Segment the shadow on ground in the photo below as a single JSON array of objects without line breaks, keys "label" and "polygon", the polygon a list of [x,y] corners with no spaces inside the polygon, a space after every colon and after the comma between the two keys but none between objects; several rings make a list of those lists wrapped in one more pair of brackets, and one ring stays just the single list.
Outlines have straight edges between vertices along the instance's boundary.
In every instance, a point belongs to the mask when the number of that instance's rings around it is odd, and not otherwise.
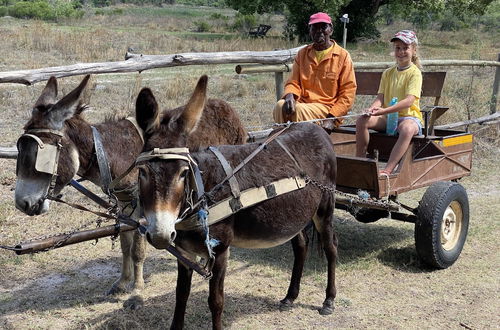
[{"label": "shadow on ground", "polygon": [[[173,316],[175,303],[173,290],[166,294],[150,298],[146,302],[144,308],[131,312],[124,310],[119,310],[105,314],[101,314],[95,318],[86,320],[85,323],[75,328],[86,326],[101,329],[164,329],[169,327]],[[231,293],[226,293],[223,317],[223,327],[229,327],[239,319],[251,315],[258,318],[260,314],[265,314],[279,312],[279,301],[265,297],[250,295],[242,295]],[[207,329],[211,328],[211,316],[207,302],[207,290],[192,293],[189,298],[185,318],[185,329]],[[296,304],[294,308],[301,307],[313,310],[317,310],[321,306],[316,306],[301,304]],[[283,312],[283,317],[286,317],[287,312]]]},{"label": "shadow on ground", "polygon": [[[377,255],[380,262],[396,269],[405,269],[411,272],[421,272],[420,266],[413,243],[404,247],[395,247],[410,239],[413,241],[413,225],[402,226],[391,226],[392,220],[381,220],[376,224],[364,224],[356,221],[347,217],[337,217],[335,224],[335,230],[339,241],[338,250],[339,257],[338,261],[343,265],[348,265],[359,262],[359,260],[370,255]],[[291,243],[289,242],[274,248],[259,250],[254,250],[231,248],[231,259],[251,264],[269,265],[282,268],[286,271],[291,272],[293,257]],[[310,244],[304,272],[326,266],[326,259],[318,251],[318,241],[316,236]],[[311,231],[309,235],[311,239]]]},{"label": "shadow on ground", "polygon": [[[128,293],[118,297],[110,296],[106,294],[115,280],[119,279],[121,262],[119,258],[101,258],[91,260],[72,268],[55,269],[48,267],[46,274],[28,280],[12,290],[0,292],[0,315],[19,314],[29,311],[46,311],[90,305],[106,302],[117,302],[124,297],[128,298]],[[177,262],[171,258],[152,257],[146,260],[144,275],[147,287],[149,279],[153,274],[160,273],[177,272]]]}]

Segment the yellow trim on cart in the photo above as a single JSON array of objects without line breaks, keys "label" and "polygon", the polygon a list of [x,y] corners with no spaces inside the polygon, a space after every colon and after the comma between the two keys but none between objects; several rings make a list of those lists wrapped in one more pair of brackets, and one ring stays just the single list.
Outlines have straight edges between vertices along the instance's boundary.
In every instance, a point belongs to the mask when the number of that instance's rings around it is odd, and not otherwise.
[{"label": "yellow trim on cart", "polygon": [[472,134],[468,134],[466,135],[459,136],[455,137],[445,138],[443,140],[439,141],[434,141],[438,144],[444,147],[447,147],[461,144],[472,143],[473,139],[473,135]]}]

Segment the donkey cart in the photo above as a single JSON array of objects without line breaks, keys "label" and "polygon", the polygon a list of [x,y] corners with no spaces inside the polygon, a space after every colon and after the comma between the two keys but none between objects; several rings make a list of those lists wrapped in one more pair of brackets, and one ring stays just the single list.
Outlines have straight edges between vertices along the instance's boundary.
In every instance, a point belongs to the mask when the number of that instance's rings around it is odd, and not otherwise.
[{"label": "donkey cart", "polygon": [[[472,157],[472,134],[453,130],[432,130],[432,134],[427,134],[421,137],[414,137],[408,149],[395,171],[388,176],[378,174],[388,160],[390,152],[398,137],[374,132],[370,133],[369,158],[354,157],[355,151],[355,131],[353,127],[346,126],[335,129],[330,138],[334,143],[337,156],[337,181],[336,208],[348,210],[358,221],[366,223],[377,221],[380,217],[415,223],[415,239],[417,254],[426,264],[438,268],[447,268],[455,262],[460,254],[467,235],[469,219],[469,205],[466,190],[455,181],[470,174]],[[422,187],[428,187],[416,208],[409,207],[398,202],[398,194]]]},{"label": "donkey cart", "polygon": [[[333,129],[330,134],[335,149],[337,162],[336,195],[335,207],[349,211],[357,220],[367,223],[386,218],[415,223],[415,239],[417,253],[424,263],[437,268],[447,268],[455,262],[461,253],[467,234],[469,219],[469,207],[467,193],[457,180],[470,174],[472,161],[472,147],[473,137],[471,133],[454,130],[434,128],[434,121],[449,108],[437,106],[445,77],[445,72],[426,72],[421,96],[435,97],[435,105],[424,109],[424,135],[414,137],[408,149],[394,172],[385,176],[378,176],[398,138],[381,133],[370,132],[369,158],[355,157],[355,127],[346,125]],[[19,254],[30,253],[112,235],[135,229],[140,223],[122,220],[115,225],[83,232],[52,236],[50,239],[20,245],[12,249]],[[358,86],[357,94],[368,95],[376,94],[381,72],[358,72],[357,76]],[[402,193],[424,187],[428,187],[417,207],[410,207],[398,201],[398,196]],[[269,131],[250,132],[248,142],[261,140]],[[79,189],[79,185],[73,180],[71,184]],[[103,201],[94,195],[96,201]],[[106,209],[110,205],[104,202]]]}]

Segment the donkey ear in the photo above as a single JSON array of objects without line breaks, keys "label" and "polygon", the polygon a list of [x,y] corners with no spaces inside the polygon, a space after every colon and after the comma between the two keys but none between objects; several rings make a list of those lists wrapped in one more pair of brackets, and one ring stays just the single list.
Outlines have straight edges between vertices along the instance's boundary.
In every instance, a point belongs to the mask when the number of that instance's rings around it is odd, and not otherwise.
[{"label": "donkey ear", "polygon": [[184,131],[188,134],[192,133],[196,129],[202,115],[205,104],[206,98],[206,93],[208,77],[205,75],[201,76],[193,93],[189,101],[184,110],[180,116]]},{"label": "donkey ear", "polygon": [[75,113],[80,103],[80,97],[88,82],[90,75],[86,75],[80,84],[72,91],[65,96],[51,108],[50,112],[51,118],[53,121],[61,123],[65,120],[72,117]]},{"label": "donkey ear", "polygon": [[34,108],[37,108],[41,106],[46,106],[50,104],[54,104],[56,102],[57,92],[58,94],[57,82],[56,78],[53,76],[51,76],[48,81],[42,92],[42,93],[36,102]]},{"label": "donkey ear", "polygon": [[143,88],[138,95],[136,102],[136,119],[141,129],[145,132],[149,132],[153,130],[159,126],[159,116],[158,105],[154,96],[152,92],[149,88]]}]

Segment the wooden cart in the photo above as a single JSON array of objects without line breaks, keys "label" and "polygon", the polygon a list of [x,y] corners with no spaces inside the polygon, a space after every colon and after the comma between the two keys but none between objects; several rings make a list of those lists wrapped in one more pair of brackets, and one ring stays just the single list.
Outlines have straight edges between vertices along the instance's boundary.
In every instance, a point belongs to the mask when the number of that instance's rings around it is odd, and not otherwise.
[{"label": "wooden cart", "polygon": [[[471,133],[456,130],[434,129],[434,122],[449,108],[438,106],[445,76],[444,72],[424,73],[423,96],[435,98],[434,105],[423,109],[425,123],[423,136],[415,136],[394,172],[388,176],[380,176],[379,171],[384,168],[397,137],[370,131],[370,142],[368,148],[369,158],[355,157],[355,126],[342,126],[334,130],[331,134],[337,156],[337,198],[336,207],[348,210],[361,222],[372,222],[382,218],[388,218],[415,223],[415,237],[417,253],[426,264],[439,268],[445,268],[453,264],[459,257],[467,235],[469,219],[469,205],[466,190],[456,181],[470,174],[472,163],[473,137]],[[362,72],[357,74],[358,94],[376,95],[381,72]],[[422,187],[428,187],[416,208],[407,207],[398,202],[399,194]]]}]

